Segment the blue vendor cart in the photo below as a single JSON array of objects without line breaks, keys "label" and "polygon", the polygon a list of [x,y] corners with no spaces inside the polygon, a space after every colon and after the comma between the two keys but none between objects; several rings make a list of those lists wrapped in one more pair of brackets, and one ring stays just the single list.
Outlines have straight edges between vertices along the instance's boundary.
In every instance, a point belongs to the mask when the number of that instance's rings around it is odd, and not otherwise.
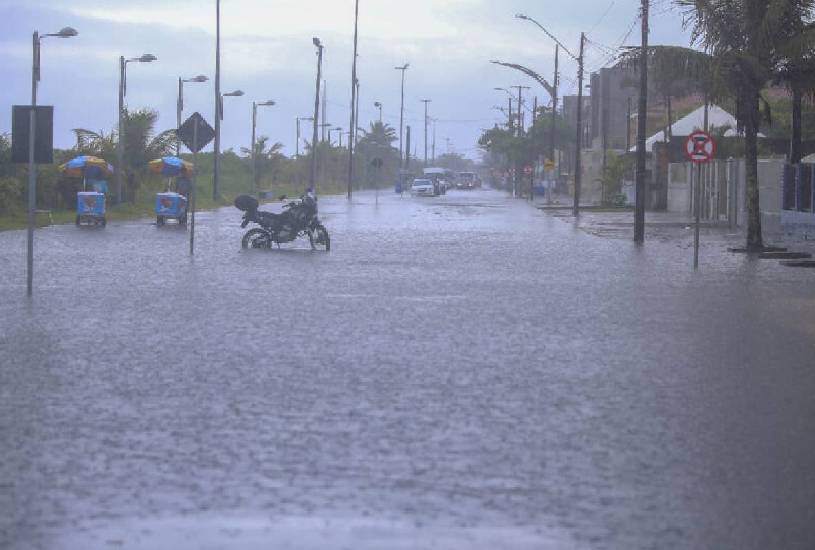
[{"label": "blue vendor cart", "polygon": [[165,224],[168,219],[176,219],[180,225],[186,225],[188,212],[188,200],[184,195],[174,192],[164,192],[162,193],[157,193],[155,206],[156,220],[157,225],[161,226]]},{"label": "blue vendor cart", "polygon": [[[190,178],[194,171],[194,165],[177,157],[166,156],[149,162],[148,166],[151,173],[168,177],[167,192],[157,193],[155,205],[156,222],[157,226],[163,226],[167,220],[177,220],[180,225],[186,225],[187,221],[189,202],[188,198],[191,191],[191,185]],[[175,192],[170,191],[172,177],[176,179]]]},{"label": "blue vendor cart", "polygon": [[[77,226],[84,224],[105,227],[106,223],[106,206],[105,193],[107,189],[107,184],[104,178],[113,175],[113,168],[105,161],[97,157],[83,155],[75,158],[60,166],[61,173],[68,177],[83,177],[83,190],[77,193],[77,201],[75,222]],[[88,190],[89,184],[92,190]]]}]

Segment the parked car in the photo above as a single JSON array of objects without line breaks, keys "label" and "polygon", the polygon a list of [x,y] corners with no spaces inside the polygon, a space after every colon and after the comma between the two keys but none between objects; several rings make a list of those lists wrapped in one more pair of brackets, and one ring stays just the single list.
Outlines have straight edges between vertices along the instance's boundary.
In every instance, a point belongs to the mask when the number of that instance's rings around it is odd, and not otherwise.
[{"label": "parked car", "polygon": [[418,196],[436,196],[437,194],[435,185],[433,181],[429,179],[415,179],[411,186],[411,195]]}]

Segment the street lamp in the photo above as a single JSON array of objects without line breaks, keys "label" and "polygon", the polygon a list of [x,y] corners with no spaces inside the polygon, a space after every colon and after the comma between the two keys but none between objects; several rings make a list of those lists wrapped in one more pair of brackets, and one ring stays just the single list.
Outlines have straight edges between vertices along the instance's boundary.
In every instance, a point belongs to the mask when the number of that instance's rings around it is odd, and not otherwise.
[{"label": "street lamp", "polygon": [[377,101],[378,102],[374,102],[374,106],[379,109],[379,121],[381,125],[382,123],[382,110],[383,106],[381,102]]},{"label": "street lamp", "polygon": [[[208,77],[204,75],[199,75],[189,79],[183,79],[179,76],[178,83],[177,116],[177,129],[180,129],[182,122],[182,116],[184,104],[183,101],[183,83],[203,83],[208,81]],[[180,156],[180,139],[177,135],[176,144],[176,155]]]},{"label": "street lamp", "polygon": [[317,167],[317,151],[318,129],[319,112],[320,86],[322,75],[322,60],[324,47],[318,37],[313,37],[313,44],[317,49],[317,64],[316,87],[313,121],[312,158],[310,176],[310,186],[315,195],[317,191],[316,185]]},{"label": "street lamp", "polygon": [[404,94],[405,72],[409,67],[409,63],[405,63],[403,66],[395,67],[395,70],[401,71],[401,86],[400,121],[400,135],[399,139],[400,149],[400,169],[404,167],[403,162],[403,136],[404,114]]},{"label": "street lamp", "polygon": [[35,158],[36,132],[36,114],[38,83],[41,77],[40,54],[42,40],[47,37],[67,38],[76,37],[78,33],[73,27],[64,27],[59,32],[40,35],[36,30],[33,34],[32,47],[32,93],[31,110],[29,116],[29,152],[28,175],[29,180],[28,191],[28,217],[27,240],[27,295],[31,296],[33,292],[33,259],[34,233],[36,210],[36,186],[37,178]]},{"label": "street lamp", "polygon": [[[578,63],[578,88],[575,160],[573,216],[577,217],[579,213],[579,206],[582,180],[581,165],[582,135],[583,131],[582,124],[583,97],[584,61],[585,33],[581,33],[579,55],[575,55],[550,32],[534,19],[524,14],[518,13],[515,18],[532,22],[538,27],[573,59]],[[635,232],[639,235],[644,224],[644,210],[637,212]]]},{"label": "street lamp", "polygon": [[148,53],[138,57],[127,59],[123,56],[120,56],[120,75],[119,90],[118,135],[117,153],[118,168],[116,172],[117,184],[117,203],[122,203],[124,162],[124,144],[125,136],[123,120],[124,108],[124,101],[127,91],[127,65],[130,63],[148,63],[158,60],[155,56]]},{"label": "street lamp", "polygon": [[296,150],[295,157],[299,159],[299,149],[301,138],[301,130],[300,121],[314,121],[313,117],[296,117],[296,129],[297,127],[296,136]]},{"label": "street lamp", "polygon": [[424,166],[427,167],[428,165],[428,104],[433,100],[427,99],[419,100],[424,103]]},{"label": "street lamp", "polygon": [[252,119],[252,138],[251,142],[253,178],[253,191],[256,197],[258,194],[257,168],[256,157],[256,134],[257,112],[258,106],[274,106],[276,101],[270,100],[262,102],[253,102]]}]

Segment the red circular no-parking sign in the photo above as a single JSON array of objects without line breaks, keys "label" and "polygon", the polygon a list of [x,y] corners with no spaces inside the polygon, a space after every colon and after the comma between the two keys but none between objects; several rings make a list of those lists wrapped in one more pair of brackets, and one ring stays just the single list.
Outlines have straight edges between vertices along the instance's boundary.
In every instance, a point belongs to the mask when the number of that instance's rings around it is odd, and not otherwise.
[{"label": "red circular no-parking sign", "polygon": [[694,163],[704,163],[708,162],[714,158],[716,151],[716,144],[713,138],[709,133],[698,130],[688,136],[685,147],[686,154],[690,161]]}]

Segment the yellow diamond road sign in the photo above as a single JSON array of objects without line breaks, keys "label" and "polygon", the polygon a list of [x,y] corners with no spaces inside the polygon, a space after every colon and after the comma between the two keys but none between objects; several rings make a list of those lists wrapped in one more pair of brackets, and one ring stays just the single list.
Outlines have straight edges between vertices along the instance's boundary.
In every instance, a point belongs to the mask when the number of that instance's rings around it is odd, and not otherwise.
[{"label": "yellow diamond road sign", "polygon": [[551,160],[547,159],[544,163],[544,169],[548,171],[552,171],[555,167],[555,163]]}]

